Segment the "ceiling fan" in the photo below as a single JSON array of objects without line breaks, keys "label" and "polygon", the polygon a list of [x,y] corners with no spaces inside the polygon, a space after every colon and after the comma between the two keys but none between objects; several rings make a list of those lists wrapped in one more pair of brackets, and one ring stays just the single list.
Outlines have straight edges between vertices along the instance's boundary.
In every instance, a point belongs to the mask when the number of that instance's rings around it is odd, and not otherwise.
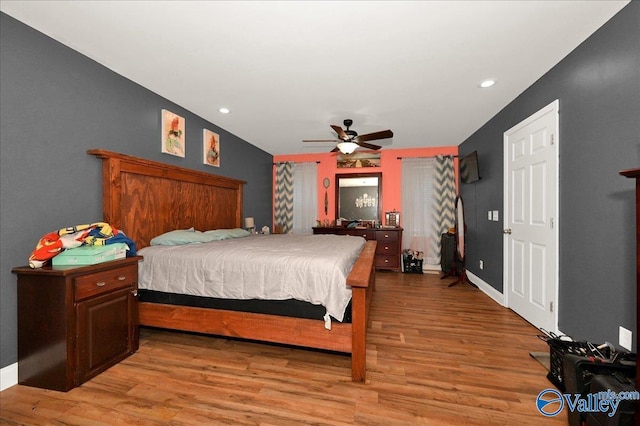
[{"label": "ceiling fan", "polygon": [[382,146],[367,143],[367,141],[390,138],[394,137],[392,130],[385,130],[362,135],[358,135],[356,131],[350,129],[350,127],[353,123],[353,120],[349,119],[344,119],[343,124],[347,128],[343,130],[340,126],[334,125],[329,125],[337,134],[339,140],[303,140],[303,142],[337,142],[336,147],[330,151],[335,152],[339,151],[346,155],[351,154],[359,147],[367,148],[373,150],[379,150]]}]

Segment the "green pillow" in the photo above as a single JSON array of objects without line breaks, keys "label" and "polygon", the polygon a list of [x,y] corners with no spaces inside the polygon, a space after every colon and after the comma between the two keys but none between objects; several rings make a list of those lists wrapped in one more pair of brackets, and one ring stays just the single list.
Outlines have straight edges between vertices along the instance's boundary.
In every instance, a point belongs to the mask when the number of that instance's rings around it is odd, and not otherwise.
[{"label": "green pillow", "polygon": [[238,238],[245,237],[251,235],[250,231],[240,228],[235,228],[231,229],[224,229],[208,230],[203,233],[210,236],[215,240],[222,240],[234,238]]},{"label": "green pillow", "polygon": [[170,246],[176,245],[199,244],[216,240],[211,235],[195,230],[192,228],[188,230],[173,230],[155,237],[150,242],[151,245],[159,245]]}]

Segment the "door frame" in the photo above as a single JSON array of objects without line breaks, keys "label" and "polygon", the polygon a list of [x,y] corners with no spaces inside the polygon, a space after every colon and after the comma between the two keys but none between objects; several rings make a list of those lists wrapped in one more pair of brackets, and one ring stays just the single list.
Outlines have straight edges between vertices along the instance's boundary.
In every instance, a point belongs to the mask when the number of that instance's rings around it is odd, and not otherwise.
[{"label": "door frame", "polygon": [[[560,165],[559,146],[560,142],[559,127],[559,116],[560,108],[558,98],[535,113],[520,122],[503,133],[503,192],[504,196],[503,201],[503,229],[508,228],[508,220],[510,211],[508,195],[510,194],[509,189],[508,162],[509,164],[508,151],[508,135],[512,134],[550,112],[554,114],[555,118],[555,126],[554,130],[555,138],[554,143],[556,146],[555,157],[556,155],[555,173],[556,179],[554,183],[555,187],[555,211],[550,212],[554,218],[553,237],[555,241],[556,255],[554,258],[555,266],[555,291],[552,296],[553,310],[553,321],[554,325],[553,330],[546,330],[560,335],[561,333],[558,327],[559,299],[559,236],[560,222],[559,218],[560,204],[559,190],[560,170]],[[510,236],[506,232],[503,236],[503,290],[504,306],[510,308],[508,295],[509,282],[511,263],[508,247]]]}]

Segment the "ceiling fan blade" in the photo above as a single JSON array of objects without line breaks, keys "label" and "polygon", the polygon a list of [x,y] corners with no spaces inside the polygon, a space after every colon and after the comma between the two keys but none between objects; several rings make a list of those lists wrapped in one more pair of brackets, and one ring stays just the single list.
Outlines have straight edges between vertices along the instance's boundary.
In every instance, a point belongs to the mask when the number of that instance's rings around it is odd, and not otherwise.
[{"label": "ceiling fan blade", "polygon": [[320,142],[328,142],[337,143],[342,142],[339,140],[334,139],[330,140],[302,140],[302,142],[313,142],[311,143]]},{"label": "ceiling fan blade", "polygon": [[361,142],[357,142],[358,145],[364,148],[367,148],[373,150],[378,150],[382,147],[380,146],[363,142],[359,141]]},{"label": "ceiling fan blade", "polygon": [[392,138],[394,133],[390,130],[382,130],[384,131],[380,131],[362,135],[358,136],[357,140],[361,141],[365,141],[381,139]]},{"label": "ceiling fan blade", "polygon": [[330,152],[338,152],[339,150],[339,149],[337,146],[333,148]]},{"label": "ceiling fan blade", "polygon": [[346,141],[347,139],[348,141],[349,137],[342,128],[336,125],[330,125],[333,130],[337,133],[339,138]]}]

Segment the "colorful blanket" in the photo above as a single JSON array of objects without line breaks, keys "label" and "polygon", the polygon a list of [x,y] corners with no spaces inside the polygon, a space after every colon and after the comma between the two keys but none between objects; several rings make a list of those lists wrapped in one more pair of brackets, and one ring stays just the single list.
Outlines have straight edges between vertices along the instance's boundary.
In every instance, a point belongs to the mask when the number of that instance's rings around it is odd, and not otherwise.
[{"label": "colorful blanket", "polygon": [[96,246],[117,243],[126,243],[128,247],[127,253],[127,257],[136,255],[136,247],[134,242],[126,236],[123,232],[118,230],[107,223],[101,222],[91,224],[78,225],[61,229],[44,235],[39,241],[35,249],[29,257],[29,266],[32,268],[40,268],[48,261],[64,250],[66,249],[89,245]]}]

